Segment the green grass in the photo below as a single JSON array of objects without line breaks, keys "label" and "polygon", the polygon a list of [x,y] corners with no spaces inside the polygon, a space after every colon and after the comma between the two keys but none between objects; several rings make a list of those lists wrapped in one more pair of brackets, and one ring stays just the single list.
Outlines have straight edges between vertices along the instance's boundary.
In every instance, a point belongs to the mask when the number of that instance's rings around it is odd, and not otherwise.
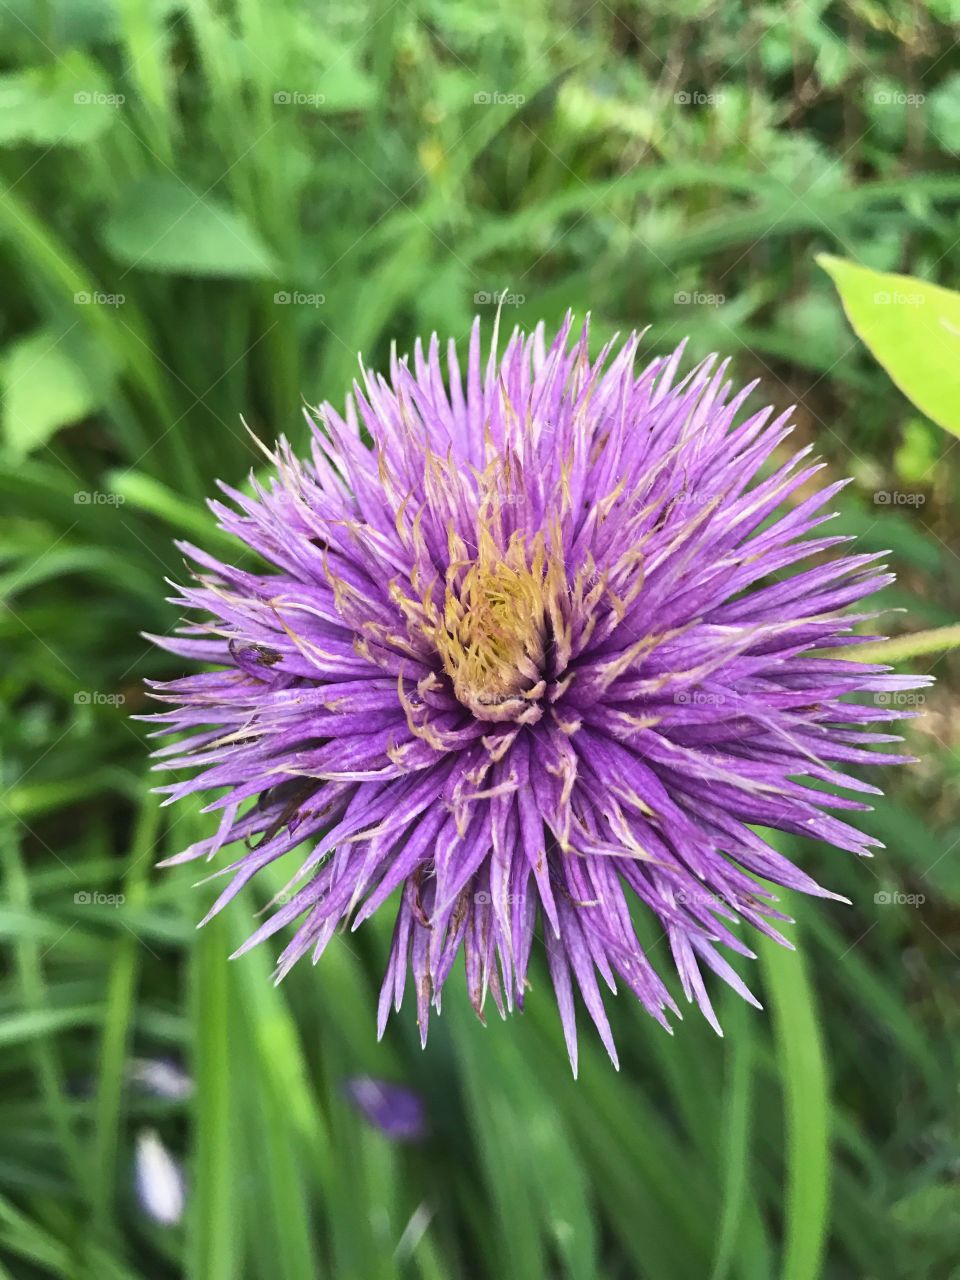
[{"label": "green grass", "polygon": [[[505,323],[557,322],[568,306],[593,315],[593,342],[649,324],[648,351],[690,336],[692,356],[719,349],[779,407],[797,402],[797,436],[856,482],[839,500],[837,528],[890,553],[900,581],[884,597],[897,633],[956,626],[960,453],[904,401],[856,343],[814,255],[826,251],[953,285],[958,273],[960,68],[953,1],[871,3],[522,5],[383,0],[371,6],[287,0],[9,0],[0,6],[0,613],[0,861],[4,885],[0,913],[0,1278],[445,1280],[453,1276],[622,1280],[846,1280],[895,1277],[956,1280],[955,1049],[960,764],[956,656],[891,656],[940,678],[907,735],[923,763],[901,774],[864,824],[889,846],[868,864],[819,847],[790,851],[854,905],[796,902],[798,956],[765,945],[750,977],[766,1007],[761,1014],[716,991],[727,1036],[720,1041],[692,1012],[669,1038],[624,997],[609,1003],[623,1068],[618,1075],[583,1025],[580,1080],[572,1080],[542,963],[523,1016],[481,1027],[454,981],[422,1054],[409,1005],[377,1045],[374,1008],[390,927],[377,919],[274,988],[269,948],[227,962],[281,876],[248,891],[200,935],[193,927],[213,899],[188,868],[159,872],[154,864],[209,828],[190,806],[162,811],[149,791],[142,680],[178,670],[139,636],[177,624],[163,579],[183,570],[174,537],[235,555],[203,506],[218,477],[238,485],[263,460],[245,429],[304,442],[301,404],[344,399],[361,351],[374,368],[430,330],[463,339],[475,312],[492,328],[491,294],[506,290]],[[391,1146],[344,1100],[343,1079],[361,1072],[406,1081],[426,1098],[432,1133],[423,1146]],[[188,1170],[186,1220],[164,1228],[142,1213],[131,1184],[136,1136],[153,1128]],[[196,1081],[190,1098],[161,1101],[130,1082],[131,1059],[172,1058]],[[879,490],[922,493],[923,505],[879,507]],[[874,900],[882,892],[922,895],[921,905]]]}]

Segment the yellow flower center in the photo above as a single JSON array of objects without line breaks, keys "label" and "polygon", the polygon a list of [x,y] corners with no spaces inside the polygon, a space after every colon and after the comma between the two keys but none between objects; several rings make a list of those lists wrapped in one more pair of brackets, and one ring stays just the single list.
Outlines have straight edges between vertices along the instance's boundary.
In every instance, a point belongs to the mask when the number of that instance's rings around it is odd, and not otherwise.
[{"label": "yellow flower center", "polygon": [[[595,588],[585,585],[596,577],[590,557],[576,576],[573,597],[567,581],[559,518],[535,534],[506,530],[508,508],[525,498],[520,462],[511,454],[492,456],[484,471],[475,472],[480,491],[473,546],[465,540],[450,518],[447,528],[448,543],[442,595],[439,599],[439,584],[424,566],[429,560],[417,513],[409,527],[402,519],[403,503],[398,511],[397,526],[415,559],[408,592],[398,577],[390,582],[390,595],[404,618],[409,641],[386,631],[383,638],[416,657],[423,653],[420,642],[425,638],[438,656],[458,700],[480,720],[532,724],[540,719],[571,657],[571,619],[578,606],[595,605]],[[428,453],[426,472],[439,500],[445,493],[454,498],[462,483],[457,462]],[[399,676],[399,691],[412,726],[417,719]],[[421,681],[421,695],[437,683],[435,675]],[[363,629],[374,636],[381,630],[368,622]],[[427,734],[419,723],[413,732]]]},{"label": "yellow flower center", "polygon": [[513,718],[510,705],[536,686],[541,676],[545,642],[542,552],[528,568],[521,543],[514,541],[502,559],[488,552],[468,568],[458,589],[446,588],[443,624],[436,635],[437,647],[458,699],[484,719]]},{"label": "yellow flower center", "polygon": [[522,535],[512,535],[505,550],[500,549],[487,529],[480,529],[478,553],[473,561],[453,564],[448,574],[442,615],[428,629],[458,699],[479,718],[494,721],[539,719],[537,704],[546,687],[545,666],[553,623],[559,620],[557,610],[565,584],[562,565],[547,552],[542,534],[535,537],[528,548]]}]

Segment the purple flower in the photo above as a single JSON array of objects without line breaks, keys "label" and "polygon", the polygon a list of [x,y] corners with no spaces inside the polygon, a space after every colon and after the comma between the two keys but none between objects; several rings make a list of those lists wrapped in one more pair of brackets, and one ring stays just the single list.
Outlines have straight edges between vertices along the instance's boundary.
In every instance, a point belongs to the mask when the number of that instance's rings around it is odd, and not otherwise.
[{"label": "purple flower", "polygon": [[154,1129],[142,1129],[136,1136],[134,1175],[136,1195],[145,1213],[163,1226],[173,1226],[180,1222],[184,1211],[186,1199],[186,1184],[181,1164],[169,1151]]},{"label": "purple flower", "polygon": [[192,1096],[194,1089],[194,1081],[177,1062],[167,1058],[133,1059],[128,1068],[128,1079],[156,1097],[169,1100],[184,1101]]},{"label": "purple flower", "polygon": [[267,488],[252,480],[253,497],[223,486],[234,507],[211,503],[222,527],[267,562],[258,573],[224,564],[185,544],[198,573],[176,602],[203,618],[160,645],[213,668],[158,686],[160,732],[187,735],[161,751],[164,767],[199,771],[168,790],[169,802],[196,791],[216,791],[217,830],[170,861],[213,858],[225,845],[237,846],[217,912],[262,868],[300,847],[303,865],[241,952],[297,921],[277,966],[280,977],[305,953],[316,961],[340,925],[359,926],[398,892],[393,940],[379,1007],[380,1035],[411,971],[422,1040],[458,953],[463,952],[469,997],[480,1016],[488,993],[501,1013],[523,1003],[532,944],[542,938],[570,1055],[576,1070],[575,988],[617,1062],[599,986],[620,980],[664,1027],[677,1005],[636,937],[630,914],[635,905],[655,914],[685,993],[717,1027],[702,971],[708,969],[756,1002],[721,951],[753,955],[732,927],[743,921],[781,942],[773,885],[834,898],[758,833],[758,826],[820,839],[861,856],[878,842],[829,812],[868,807],[833,790],[878,791],[844,772],[849,765],[906,759],[870,749],[900,739],[864,728],[900,712],[848,701],[847,694],[897,691],[922,682],[842,657],[857,619],[844,609],[891,581],[875,555],[822,556],[847,539],[812,534],[844,481],[813,491],[809,447],[783,460],[789,414],[742,413],[751,386],[735,393],[712,358],[679,378],[682,348],[636,372],[637,337],[589,362],[586,330],[572,343],[570,317],[548,348],[542,325],[483,360],[475,324],[464,376],[450,343],[445,381],[436,338],[412,362],[392,360],[389,380],[366,373],[343,417],[325,404],[305,461],[281,437]]},{"label": "purple flower", "polygon": [[395,1142],[415,1142],[424,1139],[428,1130],[423,1102],[419,1095],[407,1087],[361,1075],[345,1082],[345,1093],[369,1123]]}]

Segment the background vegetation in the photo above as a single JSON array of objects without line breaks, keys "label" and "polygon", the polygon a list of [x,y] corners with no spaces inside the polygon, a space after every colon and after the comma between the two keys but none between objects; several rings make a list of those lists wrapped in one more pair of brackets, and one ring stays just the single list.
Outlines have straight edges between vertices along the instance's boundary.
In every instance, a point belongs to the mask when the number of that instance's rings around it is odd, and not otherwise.
[{"label": "background vegetation", "polygon": [[[300,402],[344,398],[360,349],[373,367],[429,330],[463,338],[476,311],[489,331],[499,291],[508,323],[556,322],[566,307],[594,313],[594,339],[649,324],[649,352],[690,336],[693,354],[720,349],[780,407],[796,401],[799,441],[815,440],[833,475],[852,474],[839,522],[869,549],[889,548],[901,579],[886,595],[892,630],[938,626],[960,617],[957,444],[914,411],[857,344],[813,255],[821,250],[953,285],[960,257],[960,65],[956,0],[576,3],[429,0],[1,0],[0,5],[0,599],[2,718],[0,996],[0,1277],[380,1280],[385,1277],[736,1280],[960,1277],[957,1085],[960,828],[956,658],[914,660],[940,679],[906,732],[922,763],[899,774],[866,822],[888,845],[870,865],[815,846],[798,855],[854,905],[797,903],[799,954],[764,948],[756,974],[764,1014],[721,995],[724,1041],[692,1015],[668,1038],[625,998],[610,1004],[624,1069],[617,1076],[588,1034],[574,1084],[542,971],[524,1017],[480,1027],[454,988],[422,1054],[408,1007],[377,1046],[373,1010],[389,924],[374,922],[274,989],[268,950],[226,962],[269,890],[261,883],[200,934],[192,927],[211,897],[188,869],[153,869],[209,825],[188,807],[161,811],[150,791],[140,680],[178,670],[139,637],[175,626],[162,578],[182,573],[174,536],[225,549],[202,503],[218,476],[238,484],[257,460],[239,416],[263,436],[303,437]],[[432,1133],[420,1145],[394,1146],[349,1106],[342,1082],[360,1072],[408,1083],[424,1096]],[[138,1137],[152,1130],[187,1170],[186,1214],[163,1226],[137,1202],[133,1172]],[[135,1064],[161,1058],[189,1077],[157,1097]]]}]

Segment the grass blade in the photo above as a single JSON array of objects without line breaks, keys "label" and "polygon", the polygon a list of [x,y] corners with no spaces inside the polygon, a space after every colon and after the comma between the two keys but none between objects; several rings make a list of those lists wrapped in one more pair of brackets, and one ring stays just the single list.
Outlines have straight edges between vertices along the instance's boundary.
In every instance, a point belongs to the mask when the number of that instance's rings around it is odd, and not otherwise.
[{"label": "grass blade", "polygon": [[759,951],[772,1013],[781,1084],[784,1096],[786,1139],[786,1172],[784,1246],[781,1280],[815,1280],[819,1276],[829,1227],[829,1191],[831,1112],[825,1055],[814,996],[802,951],[792,952],[765,938]]}]

